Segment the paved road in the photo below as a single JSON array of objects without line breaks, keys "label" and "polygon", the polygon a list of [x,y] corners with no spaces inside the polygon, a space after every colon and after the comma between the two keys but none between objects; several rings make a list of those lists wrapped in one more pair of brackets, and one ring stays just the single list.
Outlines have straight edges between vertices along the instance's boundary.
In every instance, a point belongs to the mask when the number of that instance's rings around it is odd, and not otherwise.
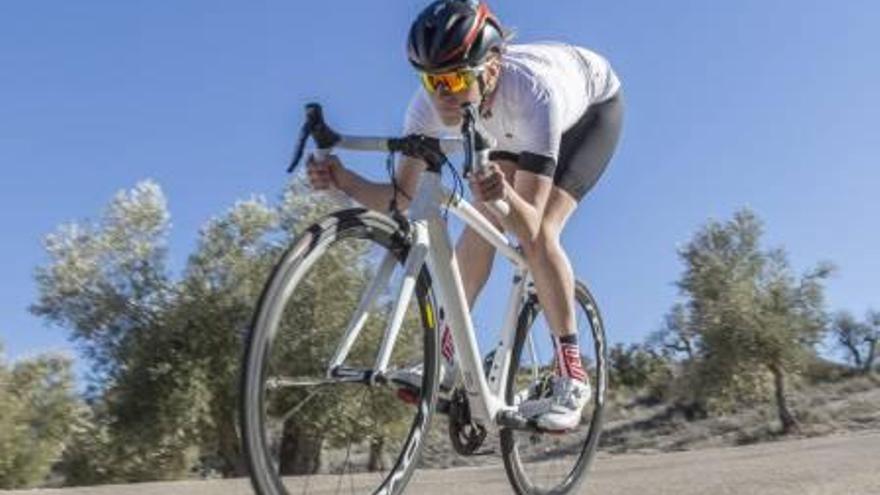
[{"label": "paved road", "polygon": [[[601,457],[596,462],[590,478],[580,493],[592,495],[829,495],[880,495],[880,433],[865,434],[780,442],[735,448],[713,449],[679,453]],[[502,466],[419,471],[410,484],[407,493],[431,495],[483,495],[506,494],[511,493]],[[2,493],[38,495],[248,495],[252,492],[247,480],[220,480],[203,482],[147,483],[134,485]],[[327,490],[316,493],[336,493],[335,478]],[[312,480],[312,489],[321,484],[321,480]],[[351,493],[347,485],[340,493]]]}]

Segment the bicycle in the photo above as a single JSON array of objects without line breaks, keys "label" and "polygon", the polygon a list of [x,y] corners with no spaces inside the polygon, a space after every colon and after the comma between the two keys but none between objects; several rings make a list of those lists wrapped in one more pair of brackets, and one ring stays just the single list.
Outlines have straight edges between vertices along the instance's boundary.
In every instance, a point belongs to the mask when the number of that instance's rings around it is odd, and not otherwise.
[{"label": "bicycle", "polygon": [[[489,433],[497,433],[506,472],[515,492],[522,494],[569,493],[582,482],[600,439],[607,377],[605,337],[598,306],[584,283],[578,281],[575,293],[580,339],[594,394],[578,428],[564,433],[543,431],[516,411],[518,402],[543,393],[554,363],[542,346],[550,336],[522,252],[469,203],[441,183],[444,164],[455,171],[445,155],[464,151],[464,175],[485,165],[489,144],[476,129],[474,107],[465,108],[462,138],[370,138],[339,135],[325,123],[320,105],[310,103],[289,172],[300,162],[307,139],[312,136],[320,155],[334,148],[389,152],[389,171],[394,153],[404,152],[424,158],[429,167],[422,175],[407,218],[392,204],[390,215],[360,208],[340,210],[326,216],[303,231],[277,263],[261,295],[247,339],[241,378],[241,434],[254,490],[261,495],[327,490],[397,494],[403,491],[424,448],[435,410],[448,416],[450,441],[458,454],[478,455]],[[443,210],[453,213],[487,240],[512,264],[513,274],[508,304],[497,345],[485,358],[481,357]],[[439,400],[440,353],[448,358],[454,348],[459,383],[446,398]],[[422,366],[421,387],[405,386],[393,378],[395,372],[416,362]],[[338,305],[357,300],[356,307],[344,316]],[[440,330],[448,327],[451,341],[440,342]]]}]

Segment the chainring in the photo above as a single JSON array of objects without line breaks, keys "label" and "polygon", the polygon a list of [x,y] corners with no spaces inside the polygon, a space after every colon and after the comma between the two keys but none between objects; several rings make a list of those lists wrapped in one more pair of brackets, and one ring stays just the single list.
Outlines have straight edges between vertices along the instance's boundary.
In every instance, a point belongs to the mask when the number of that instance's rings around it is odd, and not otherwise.
[{"label": "chainring", "polygon": [[472,421],[468,399],[463,388],[459,387],[454,390],[450,399],[448,426],[449,436],[454,449],[459,454],[465,456],[475,455],[486,439],[487,431],[483,426]]}]

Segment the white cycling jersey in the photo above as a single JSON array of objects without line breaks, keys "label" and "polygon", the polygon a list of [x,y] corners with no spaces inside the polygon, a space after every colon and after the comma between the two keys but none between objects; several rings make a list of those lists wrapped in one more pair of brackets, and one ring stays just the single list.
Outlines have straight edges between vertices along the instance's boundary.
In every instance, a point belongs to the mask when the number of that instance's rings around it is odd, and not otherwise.
[{"label": "white cycling jersey", "polygon": [[[555,43],[508,45],[502,55],[502,66],[497,88],[491,104],[489,114],[481,118],[482,128],[496,140],[495,149],[518,154],[525,152],[557,160],[562,132],[572,127],[584,114],[590,105],[604,102],[614,97],[620,89],[620,82],[607,60],[596,53],[581,47]],[[460,135],[460,127],[446,127],[437,114],[425,89],[421,86],[411,99],[405,118],[404,134],[421,134],[433,137]]]}]

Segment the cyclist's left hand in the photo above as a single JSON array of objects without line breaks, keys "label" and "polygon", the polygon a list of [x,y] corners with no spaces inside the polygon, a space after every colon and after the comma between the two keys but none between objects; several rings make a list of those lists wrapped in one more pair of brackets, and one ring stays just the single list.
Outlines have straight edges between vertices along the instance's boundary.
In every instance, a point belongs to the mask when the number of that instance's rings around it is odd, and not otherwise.
[{"label": "cyclist's left hand", "polygon": [[506,182],[504,173],[498,164],[494,162],[489,162],[482,173],[473,173],[470,177],[470,188],[476,199],[483,202],[498,200],[505,200],[508,196],[508,188],[511,186]]}]

